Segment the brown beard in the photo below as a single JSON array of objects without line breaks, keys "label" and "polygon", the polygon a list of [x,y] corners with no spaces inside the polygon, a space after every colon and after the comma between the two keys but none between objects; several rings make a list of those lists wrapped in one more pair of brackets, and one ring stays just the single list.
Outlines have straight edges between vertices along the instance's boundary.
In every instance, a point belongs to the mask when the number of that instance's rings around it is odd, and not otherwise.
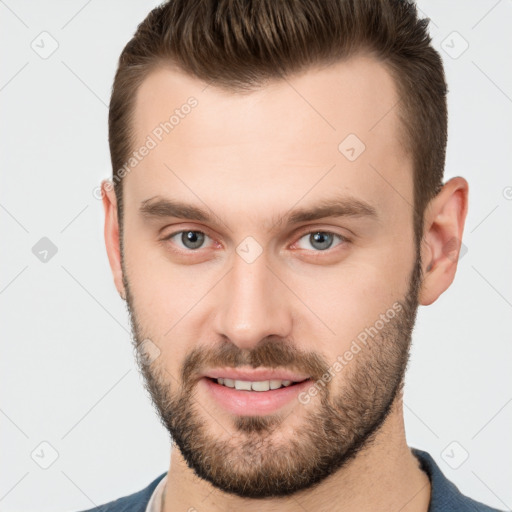
[{"label": "brown beard", "polygon": [[[144,364],[138,357],[139,367],[145,379],[145,385],[162,422],[188,465],[197,475],[222,491],[242,497],[255,499],[290,496],[297,492],[313,487],[344,466],[362,450],[370,445],[389,414],[397,397],[402,391],[418,304],[418,292],[422,277],[420,260],[418,256],[410,277],[408,295],[400,303],[402,308],[341,371],[343,385],[333,390],[336,376],[325,386],[320,386],[315,407],[307,411],[301,425],[285,443],[276,441],[272,434],[283,424],[286,417],[279,414],[263,416],[237,416],[233,418],[234,433],[229,440],[221,440],[210,432],[209,425],[216,420],[200,409],[194,393],[200,371],[207,367],[235,367],[243,365],[256,367],[292,369],[312,376],[314,381],[321,379],[331,365],[316,353],[299,351],[286,340],[267,337],[250,352],[241,350],[231,342],[214,349],[195,349],[188,354],[183,364],[179,383],[156,360],[151,364]],[[135,315],[133,297],[123,268],[123,276],[135,347],[139,347],[146,337]]]}]

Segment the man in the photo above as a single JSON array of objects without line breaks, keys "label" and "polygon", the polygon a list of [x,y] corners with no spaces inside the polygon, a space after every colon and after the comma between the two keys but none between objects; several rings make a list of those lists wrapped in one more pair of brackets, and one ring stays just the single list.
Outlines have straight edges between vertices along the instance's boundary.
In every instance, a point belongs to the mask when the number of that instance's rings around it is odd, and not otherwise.
[{"label": "man", "polygon": [[118,292],[127,302],[139,364],[156,408],[173,441],[170,469],[141,491],[94,510],[174,511],[287,510],[432,512],[492,509],[463,495],[445,478],[429,453],[407,446],[403,417],[403,385],[417,306],[432,304],[454,280],[467,209],[468,183],[460,176],[443,183],[447,117],[445,80],[441,59],[430,43],[426,21],[418,19],[414,4],[396,0],[219,0],[172,0],[151,11],[121,54],[110,103],[109,134],[114,180],[102,182],[107,252]]}]

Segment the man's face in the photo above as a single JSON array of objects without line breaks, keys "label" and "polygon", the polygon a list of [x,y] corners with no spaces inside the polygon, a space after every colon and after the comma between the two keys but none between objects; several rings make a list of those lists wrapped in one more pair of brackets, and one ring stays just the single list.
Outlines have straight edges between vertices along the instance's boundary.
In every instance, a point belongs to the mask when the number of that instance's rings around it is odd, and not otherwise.
[{"label": "man's face", "polygon": [[[403,148],[395,105],[398,100],[393,81],[381,63],[360,57],[327,68],[312,70],[296,78],[270,84],[253,93],[241,95],[223,92],[171,69],[153,72],[139,88],[135,112],[136,149],[147,143],[149,135],[157,143],[124,179],[124,232],[123,277],[136,345],[150,356],[140,365],[157,410],[188,464],[198,475],[224,491],[250,498],[288,495],[318,483],[349,461],[379,430],[396,400],[405,369],[416,308],[416,289],[419,277],[412,221],[413,179],[411,158]],[[216,369],[282,369],[309,378],[309,382],[285,388],[288,395],[277,404],[278,390],[258,391],[228,390],[205,376]],[[296,210],[308,210],[331,201],[344,209],[344,215],[290,221]],[[170,216],[164,200],[183,203],[205,211],[210,217]],[[198,105],[180,110],[179,120],[168,133],[156,130],[192,96]],[[265,392],[269,401],[261,405]]]}]

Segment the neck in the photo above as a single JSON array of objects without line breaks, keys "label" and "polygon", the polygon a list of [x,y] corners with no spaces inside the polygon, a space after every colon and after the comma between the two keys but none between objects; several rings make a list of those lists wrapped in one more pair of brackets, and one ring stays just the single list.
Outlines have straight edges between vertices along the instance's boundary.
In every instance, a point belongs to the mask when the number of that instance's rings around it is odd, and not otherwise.
[{"label": "neck", "polygon": [[270,498],[262,500],[247,499],[222,492],[208,482],[197,477],[187,465],[178,448],[173,446],[164,497],[164,507],[162,512],[173,512],[177,510],[200,510],[204,512],[216,512],[241,509],[246,512],[287,511],[297,510],[297,505],[306,510],[322,510],[328,512],[362,512],[378,510],[399,510],[403,512],[428,512],[430,497],[430,482],[428,476],[420,469],[419,462],[412,453],[406,442],[403,414],[402,396],[398,396],[388,417],[375,436],[374,441],[358,453],[356,457],[345,466],[315,487],[285,498]]}]

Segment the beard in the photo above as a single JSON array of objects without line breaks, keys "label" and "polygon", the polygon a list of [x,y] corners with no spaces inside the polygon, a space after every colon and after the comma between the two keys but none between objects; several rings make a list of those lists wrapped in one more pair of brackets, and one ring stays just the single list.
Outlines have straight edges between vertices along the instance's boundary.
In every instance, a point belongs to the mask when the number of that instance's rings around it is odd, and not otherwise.
[{"label": "beard", "polygon": [[232,343],[224,343],[216,348],[193,349],[182,363],[179,383],[156,359],[151,364],[140,352],[141,343],[148,337],[137,319],[134,302],[123,266],[123,279],[138,363],[148,391],[162,423],[179,449],[188,466],[199,477],[223,492],[245,498],[258,499],[290,496],[300,491],[311,489],[346,465],[363,449],[371,445],[402,391],[418,304],[418,292],[422,277],[419,253],[409,281],[409,289],[405,297],[396,301],[402,306],[393,318],[382,327],[341,371],[342,378],[334,376],[326,386],[317,386],[318,393],[297,427],[286,438],[284,426],[286,417],[281,414],[251,416],[239,415],[232,417],[232,430],[226,440],[211,432],[216,418],[203,411],[194,393],[201,369],[209,367],[230,367],[247,366],[296,370],[311,376],[315,383],[323,379],[331,365],[316,353],[299,351],[286,340],[267,337],[251,351],[242,350]]}]

